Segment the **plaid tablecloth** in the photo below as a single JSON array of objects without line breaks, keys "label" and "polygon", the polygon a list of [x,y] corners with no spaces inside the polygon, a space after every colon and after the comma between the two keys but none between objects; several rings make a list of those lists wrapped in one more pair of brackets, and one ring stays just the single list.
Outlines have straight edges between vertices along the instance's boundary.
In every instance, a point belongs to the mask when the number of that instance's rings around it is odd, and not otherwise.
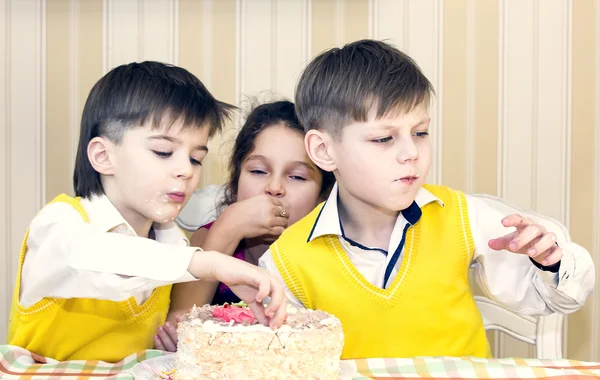
[{"label": "plaid tablecloth", "polygon": [[[357,369],[356,379],[408,379],[412,378],[443,379],[541,379],[555,380],[600,378],[600,363],[590,363],[568,360],[503,359],[448,358],[416,358],[412,359],[366,359],[353,361]],[[0,379],[22,379],[27,380],[50,379],[132,379],[131,370],[137,362],[163,355],[163,352],[156,350],[148,350],[128,357],[118,363],[108,363],[97,361],[74,361],[60,362],[38,356],[18,347],[4,345],[0,347]]]}]

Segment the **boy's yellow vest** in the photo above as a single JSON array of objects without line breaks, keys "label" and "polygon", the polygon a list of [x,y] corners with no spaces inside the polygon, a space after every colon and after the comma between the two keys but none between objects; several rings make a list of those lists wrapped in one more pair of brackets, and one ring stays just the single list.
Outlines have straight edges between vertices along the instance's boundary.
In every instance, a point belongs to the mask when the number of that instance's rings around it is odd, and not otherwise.
[{"label": "boy's yellow vest", "polygon": [[468,272],[474,249],[464,195],[445,187],[427,186],[427,189],[443,201],[444,208],[435,201],[423,206],[420,220],[408,229],[403,257],[398,274],[386,290],[370,284],[352,264],[336,236],[320,236],[307,243],[308,236],[322,207],[318,207],[306,217],[287,229],[271,248],[273,259],[288,288],[307,308],[324,310],[337,316],[342,322],[345,338],[342,359],[378,357],[450,356],[491,357],[481,316],[474,301],[469,285]]},{"label": "boy's yellow vest", "polygon": [[[149,299],[139,307],[134,297],[120,302],[80,298],[64,299],[46,298],[27,308],[20,306],[19,299],[22,268],[27,248],[27,232],[21,250],[19,266],[10,314],[8,334],[8,344],[19,346],[37,354],[62,361],[76,359],[97,360],[116,362],[131,354],[153,347],[153,337],[158,327],[164,324],[169,307],[171,286],[165,286],[155,289]],[[75,208],[87,223],[87,215],[78,198],[72,198],[63,194],[56,198],[51,202],[65,202]]]}]

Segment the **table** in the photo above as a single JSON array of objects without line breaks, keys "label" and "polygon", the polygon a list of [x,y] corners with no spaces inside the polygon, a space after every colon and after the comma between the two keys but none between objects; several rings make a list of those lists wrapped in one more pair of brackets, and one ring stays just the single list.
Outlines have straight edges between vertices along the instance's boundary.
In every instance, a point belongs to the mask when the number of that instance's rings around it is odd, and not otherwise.
[{"label": "table", "polygon": [[[420,378],[435,379],[508,379],[586,380],[600,377],[600,363],[591,363],[568,360],[545,360],[512,358],[502,359],[482,359],[467,357],[460,358],[446,357],[422,357],[406,359],[364,359],[351,361],[357,368],[356,380],[375,379],[416,379]],[[4,345],[0,347],[0,379],[26,379],[30,380],[47,379],[111,379],[134,380],[130,372],[135,363],[151,358],[163,355],[164,352],[157,350],[147,350],[130,356],[118,363],[109,363],[97,361],[73,361],[59,362],[33,354],[19,347]]]}]

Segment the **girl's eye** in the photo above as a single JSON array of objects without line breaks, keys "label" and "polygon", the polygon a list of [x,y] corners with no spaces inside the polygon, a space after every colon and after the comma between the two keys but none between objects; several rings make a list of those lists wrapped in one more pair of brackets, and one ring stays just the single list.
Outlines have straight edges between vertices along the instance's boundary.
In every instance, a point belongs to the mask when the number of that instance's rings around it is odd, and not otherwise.
[{"label": "girl's eye", "polygon": [[202,165],[201,161],[195,159],[191,157],[190,158],[190,162],[191,162],[193,166],[194,165],[202,166]]},{"label": "girl's eye", "polygon": [[429,135],[429,132],[428,131],[425,131],[421,132],[416,132],[415,135],[417,137],[421,137],[421,138],[425,137]]},{"label": "girl's eye", "polygon": [[259,169],[255,170],[251,170],[250,172],[253,174],[260,174],[258,175],[266,174],[266,172],[262,170],[258,170]]},{"label": "girl's eye", "polygon": [[156,151],[153,150],[154,153],[158,156],[164,158],[170,157],[172,154],[172,152],[168,152]]},{"label": "girl's eye", "polygon": [[301,176],[296,175],[293,175],[289,177],[295,180],[303,181],[307,181],[305,180],[307,179]]},{"label": "girl's eye", "polygon": [[389,136],[387,137],[376,139],[371,140],[371,142],[377,143],[380,144],[388,142],[393,138],[390,136]]}]

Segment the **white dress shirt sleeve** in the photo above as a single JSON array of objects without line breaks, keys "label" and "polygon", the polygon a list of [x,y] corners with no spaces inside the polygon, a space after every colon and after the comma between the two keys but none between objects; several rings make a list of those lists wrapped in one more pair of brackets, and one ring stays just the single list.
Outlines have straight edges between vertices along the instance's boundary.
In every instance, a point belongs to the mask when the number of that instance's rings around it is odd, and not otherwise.
[{"label": "white dress shirt sleeve", "polygon": [[119,301],[166,284],[195,280],[187,271],[193,254],[199,248],[162,244],[150,239],[104,231],[96,225],[86,223],[78,212],[66,203],[57,202],[44,207],[32,221],[27,241],[27,248],[22,273],[20,301],[24,307],[32,305],[45,297],[64,298],[92,298]]},{"label": "white dress shirt sleeve", "polygon": [[306,308],[293,294],[289,289],[285,283],[274,262],[270,249],[268,249],[259,260],[258,263],[259,267],[261,267],[271,272],[276,275],[284,286],[284,291],[286,296],[288,300],[288,303],[296,308]]},{"label": "white dress shirt sleeve", "polygon": [[[474,277],[484,293],[516,312],[529,315],[546,315],[554,312],[565,313],[574,312],[582,306],[595,285],[594,264],[587,250],[571,241],[567,229],[560,223],[548,217],[508,205],[498,198],[480,195],[466,195],[471,228],[475,245],[474,264]],[[505,251],[495,251],[488,247],[489,240],[500,237],[512,232],[515,228],[506,228],[501,224],[502,218],[512,214],[519,214],[530,219],[556,234],[558,244],[564,253],[558,273],[543,271],[534,266],[528,256]]]}]

